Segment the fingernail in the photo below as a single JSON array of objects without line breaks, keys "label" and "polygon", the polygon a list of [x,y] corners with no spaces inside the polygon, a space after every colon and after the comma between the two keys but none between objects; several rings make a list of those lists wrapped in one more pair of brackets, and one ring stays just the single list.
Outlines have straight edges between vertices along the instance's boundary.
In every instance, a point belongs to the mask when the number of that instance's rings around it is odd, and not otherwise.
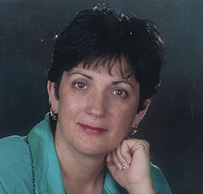
[{"label": "fingernail", "polygon": [[129,169],[129,166],[127,164],[123,164],[123,170],[128,169]]},{"label": "fingernail", "polygon": [[125,160],[129,163],[127,164],[129,164],[132,162],[128,159]]},{"label": "fingernail", "polygon": [[107,162],[110,162],[111,161],[111,157],[110,154],[107,154],[106,159]]},{"label": "fingernail", "polygon": [[122,170],[123,168],[123,166],[119,163],[116,164],[119,170]]}]

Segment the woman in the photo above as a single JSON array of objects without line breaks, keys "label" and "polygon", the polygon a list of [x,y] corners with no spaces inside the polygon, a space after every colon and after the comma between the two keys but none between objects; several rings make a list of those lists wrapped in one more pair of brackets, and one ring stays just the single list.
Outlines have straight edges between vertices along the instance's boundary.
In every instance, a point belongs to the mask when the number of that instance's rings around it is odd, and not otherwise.
[{"label": "woman", "polygon": [[42,122],[32,129],[28,136],[22,138],[17,136],[5,138],[0,141],[1,166],[0,171],[0,193],[71,193],[106,194],[111,193],[119,194],[123,193],[137,194],[172,193],[161,171],[155,166],[150,163],[149,145],[145,140],[131,139],[126,138],[131,130],[135,134],[137,126],[145,114],[150,104],[151,99],[159,83],[159,73],[164,57],[163,43],[158,33],[150,22],[128,17],[121,14],[117,15],[110,9],[103,7],[96,7],[92,9],[80,12],[65,30],[57,37],[53,50],[52,66],[48,72],[48,91],[51,107],[51,111]]}]

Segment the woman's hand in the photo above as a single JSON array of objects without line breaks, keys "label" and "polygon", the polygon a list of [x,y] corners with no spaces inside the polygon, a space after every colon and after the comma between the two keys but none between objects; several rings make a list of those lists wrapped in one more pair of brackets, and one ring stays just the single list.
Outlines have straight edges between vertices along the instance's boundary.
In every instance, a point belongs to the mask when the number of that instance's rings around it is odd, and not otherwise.
[{"label": "woman's hand", "polygon": [[115,180],[131,194],[155,194],[156,192],[153,186],[153,185],[150,172],[150,157],[149,144],[148,142],[144,140],[133,139],[129,139],[127,140],[123,140],[115,150],[107,154],[106,159],[106,163],[107,167],[110,171]]}]

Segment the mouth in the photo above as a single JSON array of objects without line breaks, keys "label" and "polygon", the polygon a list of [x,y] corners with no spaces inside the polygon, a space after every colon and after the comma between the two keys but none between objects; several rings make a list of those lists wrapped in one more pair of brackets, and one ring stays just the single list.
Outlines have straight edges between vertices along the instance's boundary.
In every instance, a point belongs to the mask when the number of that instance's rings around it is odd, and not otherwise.
[{"label": "mouth", "polygon": [[89,125],[79,124],[84,131],[89,134],[94,135],[98,135],[103,133],[107,131],[107,129],[100,128],[88,126]]}]

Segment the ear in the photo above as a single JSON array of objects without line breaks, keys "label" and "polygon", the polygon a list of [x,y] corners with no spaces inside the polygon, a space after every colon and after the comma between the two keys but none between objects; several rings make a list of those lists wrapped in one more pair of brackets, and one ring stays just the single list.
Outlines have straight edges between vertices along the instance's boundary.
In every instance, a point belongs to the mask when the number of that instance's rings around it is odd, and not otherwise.
[{"label": "ear", "polygon": [[54,113],[58,113],[58,100],[59,102],[57,95],[56,97],[55,87],[55,83],[53,82],[48,81],[47,86],[48,93],[49,97],[49,101],[51,105],[51,107],[54,112]]},{"label": "ear", "polygon": [[145,109],[141,111],[140,111],[135,115],[134,120],[132,126],[132,128],[136,128],[143,118],[147,112],[148,109],[151,103],[151,98],[144,100]]}]

